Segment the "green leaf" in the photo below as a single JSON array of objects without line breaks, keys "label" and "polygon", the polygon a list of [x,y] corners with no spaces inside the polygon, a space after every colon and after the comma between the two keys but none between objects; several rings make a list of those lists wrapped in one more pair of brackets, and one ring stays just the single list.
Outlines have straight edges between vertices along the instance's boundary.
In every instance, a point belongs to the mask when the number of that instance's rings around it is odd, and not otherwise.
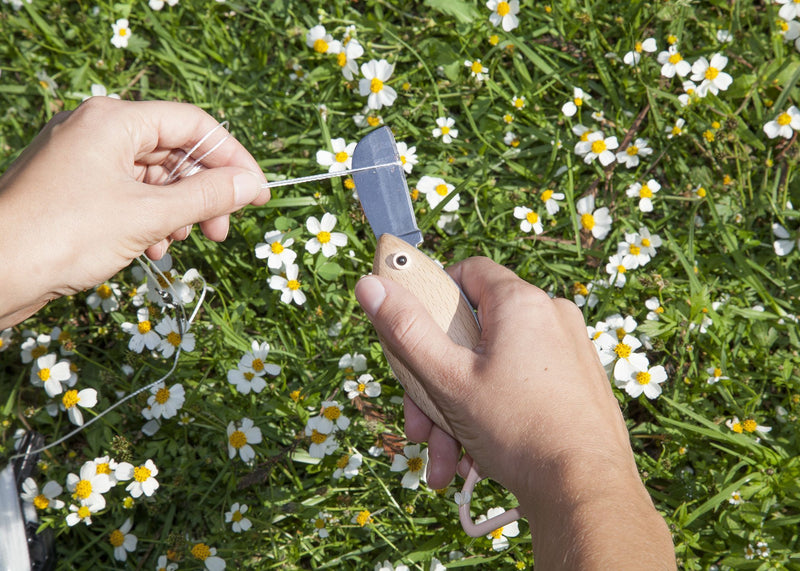
[{"label": "green leaf", "polygon": [[425,5],[432,9],[445,15],[453,17],[461,23],[466,24],[472,23],[480,18],[480,14],[473,3],[462,0],[425,0]]}]

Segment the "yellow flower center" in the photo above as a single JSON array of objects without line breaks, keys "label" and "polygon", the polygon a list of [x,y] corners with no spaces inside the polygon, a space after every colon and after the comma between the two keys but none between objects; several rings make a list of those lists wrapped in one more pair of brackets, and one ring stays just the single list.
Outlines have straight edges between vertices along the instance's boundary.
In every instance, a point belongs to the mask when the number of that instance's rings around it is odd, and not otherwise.
[{"label": "yellow flower center", "polygon": [[367,118],[367,122],[370,126],[375,127],[376,127],[381,124],[381,120],[380,117],[376,116],[368,116]]},{"label": "yellow flower center", "polygon": [[143,335],[147,334],[151,329],[151,323],[148,319],[144,321],[140,321],[138,324],[138,332]]},{"label": "yellow flower center", "polygon": [[581,221],[582,227],[586,230],[592,230],[595,225],[595,220],[592,214],[586,213],[581,216]]},{"label": "yellow flower center", "polygon": [[111,474],[111,471],[109,463],[98,463],[96,466],[96,473],[101,474]]},{"label": "yellow flower center", "polygon": [[650,383],[651,379],[651,374],[648,372],[638,372],[635,377],[638,384],[642,385],[646,385]]},{"label": "yellow flower center", "polygon": [[[209,547],[203,543],[199,543],[192,547],[191,553],[195,558],[199,560],[204,561],[211,556],[211,552]],[[323,40],[317,40],[318,42]]]},{"label": "yellow flower center", "polygon": [[476,74],[481,73],[483,69],[481,62],[476,60],[471,65],[471,71]]},{"label": "yellow flower center", "polygon": [[89,517],[90,517],[91,513],[88,507],[86,506],[82,506],[78,509],[77,514],[80,519],[85,519]]},{"label": "yellow flower center", "polygon": [[573,286],[573,294],[578,295],[587,296],[589,293],[588,288],[583,284],[579,282],[575,282]]},{"label": "yellow flower center", "polygon": [[625,336],[627,333],[624,328],[625,327],[620,327],[616,329],[616,333],[618,340],[622,340]]},{"label": "yellow flower center", "polygon": [[341,151],[335,154],[335,160],[340,163],[344,163],[348,160],[349,156],[345,151]]},{"label": "yellow flower center", "polygon": [[624,343],[619,343],[615,346],[614,351],[619,358],[628,358],[631,354],[632,350],[630,346]]},{"label": "yellow flower center", "polygon": [[525,100],[522,98],[516,98],[514,101],[514,107],[518,109],[520,109],[524,108],[525,104]]},{"label": "yellow flower center", "polygon": [[526,220],[531,224],[536,224],[538,221],[538,214],[534,212],[528,212],[526,216]]},{"label": "yellow flower center", "polygon": [[313,45],[314,50],[319,53],[326,53],[328,50],[328,43],[324,39],[320,38],[315,41]]},{"label": "yellow flower center", "polygon": [[293,291],[300,289],[300,282],[297,280],[288,280],[287,285],[288,288]]},{"label": "yellow flower center", "polygon": [[652,190],[649,188],[647,184],[646,184],[641,187],[639,194],[640,198],[652,198],[653,194]]},{"label": "yellow flower center", "polygon": [[345,66],[347,62],[347,58],[346,53],[343,51],[337,55],[337,63],[340,67],[344,67]]},{"label": "yellow flower center", "polygon": [[74,498],[83,500],[88,498],[92,492],[92,485],[90,481],[86,480],[81,480],[76,484],[73,496]]},{"label": "yellow flower center", "polygon": [[43,369],[38,370],[37,375],[41,381],[45,382],[49,380],[51,373],[49,368],[43,368]]},{"label": "yellow flower center", "polygon": [[575,105],[579,107],[582,106],[583,102],[583,99],[579,97],[575,97],[573,101]]},{"label": "yellow flower center", "polygon": [[585,142],[588,141],[588,138],[590,134],[591,133],[587,130],[580,136],[580,140],[581,142]]},{"label": "yellow flower center", "polygon": [[702,198],[706,196],[706,191],[703,187],[699,187],[696,192],[696,193],[698,197]]},{"label": "yellow flower center", "polygon": [[239,449],[243,447],[247,442],[246,435],[242,431],[236,430],[230,435],[229,440],[230,445],[235,449]]},{"label": "yellow flower center", "polygon": [[123,28],[121,29],[120,29],[118,33],[120,37],[123,37],[127,35],[128,31],[127,29]]},{"label": "yellow flower center", "polygon": [[64,395],[62,399],[62,403],[67,410],[77,405],[79,401],[78,392],[77,390],[68,390]]},{"label": "yellow flower center", "polygon": [[637,53],[642,53],[643,49],[643,47],[642,42],[638,41],[637,41],[634,48]]},{"label": "yellow flower center", "polygon": [[512,115],[510,114],[505,114],[503,117],[504,122],[508,124],[512,123],[514,119]]},{"label": "yellow flower center", "polygon": [[777,23],[782,33],[788,32],[789,28],[788,22],[779,19]]},{"label": "yellow flower center", "polygon": [[784,112],[779,115],[777,119],[777,123],[781,126],[785,126],[790,124],[791,122],[791,116],[786,112]]},{"label": "yellow flower center", "polygon": [[752,419],[748,419],[742,422],[742,428],[747,432],[754,432],[757,428],[757,423]]},{"label": "yellow flower center", "polygon": [[114,548],[119,547],[123,545],[124,541],[124,534],[119,530],[114,530],[109,537],[109,541]]},{"label": "yellow flower center", "polygon": [[423,459],[419,457],[416,457],[408,459],[408,469],[412,472],[416,472],[420,471],[423,467]]},{"label": "yellow flower center", "polygon": [[718,368],[714,368],[713,372],[713,376],[715,377],[719,377],[723,374],[722,373],[721,369],[717,367]]},{"label": "yellow flower center", "polygon": [[31,351],[31,355],[33,360],[37,359],[42,356],[46,353],[46,347],[42,345],[38,345],[33,349]]},{"label": "yellow flower center", "polygon": [[620,265],[617,266],[617,271],[619,274],[623,274],[626,273],[626,269],[625,266],[620,264]]},{"label": "yellow flower center", "polygon": [[441,129],[442,136],[443,135],[447,135],[450,131],[450,127],[446,126],[442,126]]},{"label": "yellow flower center", "polygon": [[670,45],[674,45],[678,40],[676,36],[671,34],[667,36],[667,41]]},{"label": "yellow flower center", "polygon": [[503,527],[500,527],[500,528],[493,530],[490,534],[493,539],[500,539],[502,536]]},{"label": "yellow flower center", "polygon": [[640,247],[639,247],[634,244],[630,244],[629,249],[629,253],[634,256],[639,255],[641,251]]},{"label": "yellow flower center", "polygon": [[671,134],[674,136],[680,135],[682,132],[682,130],[680,126],[676,125],[672,128]]},{"label": "yellow flower center", "polygon": [[314,523],[315,528],[318,529],[324,529],[325,527],[325,520],[322,518],[317,518]]},{"label": "yellow flower center", "polygon": [[373,78],[370,83],[370,91],[373,93],[379,93],[383,88],[383,81],[377,78]]},{"label": "yellow flower center", "polygon": [[674,65],[678,63],[683,59],[680,53],[676,52],[671,55],[670,55],[668,59],[669,63]]},{"label": "yellow flower center", "polygon": [[439,184],[435,187],[435,191],[441,196],[443,196],[447,195],[448,191],[446,184],[442,183],[440,184]]},{"label": "yellow flower center", "polygon": [[284,251],[284,247],[280,242],[276,241],[276,242],[271,243],[270,248],[273,254],[280,254]]},{"label": "yellow flower center", "polygon": [[604,140],[597,140],[592,143],[591,148],[592,153],[599,155],[604,152],[608,148]]},{"label": "yellow flower center", "polygon": [[158,390],[155,396],[156,402],[162,405],[168,401],[170,397],[170,390],[164,387]]},{"label": "yellow flower center", "polygon": [[738,433],[742,433],[743,432],[743,428],[741,423],[737,422],[732,424],[731,428],[734,432]]},{"label": "yellow flower center", "polygon": [[362,527],[371,521],[371,513],[367,510],[363,510],[358,513],[356,518],[356,522]]},{"label": "yellow flower center", "polygon": [[262,360],[258,358],[254,359],[251,364],[251,367],[254,371],[259,372],[263,370],[264,368],[264,364]]},{"label": "yellow flower center", "polygon": [[315,429],[312,429],[312,433],[310,439],[315,444],[322,444],[327,440],[328,436],[327,434],[321,433]]},{"label": "yellow flower center", "polygon": [[243,518],[243,514],[238,510],[232,514],[232,521],[237,522],[241,521]]},{"label": "yellow flower center", "polygon": [[338,460],[336,464],[337,468],[342,469],[346,468],[349,462],[349,455],[344,455]]},{"label": "yellow flower center", "polygon": [[636,145],[632,145],[627,148],[626,153],[630,156],[638,155],[639,149]]},{"label": "yellow flower center", "polygon": [[318,233],[317,236],[318,241],[322,244],[324,244],[329,242],[331,238],[331,234],[328,232],[323,230]]},{"label": "yellow flower center", "polygon": [[42,494],[39,494],[34,498],[33,503],[37,510],[42,510],[48,507],[50,503],[49,499]]},{"label": "yellow flower center", "polygon": [[341,411],[338,407],[334,406],[330,406],[323,409],[323,416],[328,419],[333,421],[338,419],[341,415]]},{"label": "yellow flower center", "polygon": [[661,305],[654,310],[657,314],[663,314],[665,310],[664,309]]},{"label": "yellow flower center", "polygon": [[711,67],[709,67],[706,71],[704,76],[707,80],[711,81],[715,79],[719,74],[720,72],[717,68]]},{"label": "yellow flower center", "polygon": [[543,202],[546,202],[551,199],[551,198],[554,193],[554,191],[550,189],[547,189],[541,193],[540,197]]},{"label": "yellow flower center", "polygon": [[642,238],[641,241],[642,246],[646,247],[650,247],[651,245],[651,241],[647,238]]},{"label": "yellow flower center", "polygon": [[168,334],[166,338],[169,344],[176,348],[181,344],[182,338],[180,334],[173,331]]},{"label": "yellow flower center", "polygon": [[363,393],[365,391],[366,387],[367,386],[363,383],[358,383],[357,388],[357,390],[361,393]]},{"label": "yellow flower center", "polygon": [[510,12],[510,6],[508,2],[502,1],[498,3],[496,10],[498,15],[502,17],[507,16]]},{"label": "yellow flower center", "polygon": [[499,43],[499,36],[495,34],[494,34],[490,36],[488,42],[489,40],[490,45],[495,46]]},{"label": "yellow flower center", "polygon": [[141,483],[146,481],[150,478],[152,473],[151,470],[144,466],[141,466],[134,468],[134,481]]},{"label": "yellow flower center", "polygon": [[103,299],[109,299],[113,293],[111,288],[107,284],[103,284],[98,287],[96,291],[99,296]]},{"label": "yellow flower center", "polygon": [[[349,190],[351,190],[355,189],[355,184],[353,179],[351,178],[346,178],[344,181],[344,186]],[[402,157],[401,160],[403,160]]]}]

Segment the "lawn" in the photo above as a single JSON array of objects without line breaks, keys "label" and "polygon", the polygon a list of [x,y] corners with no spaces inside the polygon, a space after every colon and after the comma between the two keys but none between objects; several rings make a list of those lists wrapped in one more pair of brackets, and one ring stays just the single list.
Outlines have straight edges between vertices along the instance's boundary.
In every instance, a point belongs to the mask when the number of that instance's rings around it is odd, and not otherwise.
[{"label": "lawn", "polygon": [[[270,181],[316,174],[348,166],[354,143],[376,126],[389,125],[398,141],[426,253],[446,265],[474,255],[487,256],[553,295],[573,299],[581,308],[628,424],[642,479],[669,525],[681,569],[800,569],[800,447],[797,424],[800,407],[800,286],[795,279],[800,253],[799,99],[800,3],[706,0],[520,2],[449,0],[82,1],[3,0],[0,11],[0,170],[5,170],[50,118],[92,96],[190,101],[223,122],[256,158]],[[85,428],[43,452],[27,500],[35,502],[41,527],[54,530],[59,568],[296,569],[520,569],[534,566],[528,524],[472,540],[460,528],[454,496],[462,482],[434,491],[423,480],[425,451],[404,441],[402,397],[372,328],[353,296],[354,283],[371,269],[375,241],[347,176],[275,189],[270,203],[234,214],[228,240],[213,244],[196,231],[155,268],[135,264],[95,290],[56,301],[22,324],[0,333],[0,450],[9,457],[22,430],[35,430],[52,444],[83,423]],[[514,496],[490,481],[477,487],[472,515],[517,505]],[[77,480],[109,488],[88,513]],[[69,363],[69,379],[44,385],[39,370]],[[65,410],[80,394],[87,405],[96,391],[95,406]],[[636,549],[636,538],[619,537],[619,549]],[[169,282],[169,300],[157,294]],[[633,377],[621,361],[638,366]]]}]

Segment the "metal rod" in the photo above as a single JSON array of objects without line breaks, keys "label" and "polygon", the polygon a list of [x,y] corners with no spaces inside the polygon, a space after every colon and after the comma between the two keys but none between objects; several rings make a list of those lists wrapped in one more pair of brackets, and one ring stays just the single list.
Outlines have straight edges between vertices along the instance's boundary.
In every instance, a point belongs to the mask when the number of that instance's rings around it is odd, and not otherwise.
[{"label": "metal rod", "polygon": [[401,161],[394,162],[338,171],[290,179],[269,182],[262,184],[262,188],[274,188],[296,184],[300,184],[349,175],[350,174],[379,168],[383,168],[402,165]]}]

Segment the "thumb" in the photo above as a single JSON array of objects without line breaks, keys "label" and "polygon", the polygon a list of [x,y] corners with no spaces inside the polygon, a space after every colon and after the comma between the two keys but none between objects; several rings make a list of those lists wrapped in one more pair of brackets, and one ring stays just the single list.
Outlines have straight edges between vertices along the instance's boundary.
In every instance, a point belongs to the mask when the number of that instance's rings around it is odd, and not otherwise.
[{"label": "thumb", "polygon": [[[458,402],[464,395],[475,354],[469,349],[454,342],[440,327],[418,299],[401,285],[382,277],[372,275],[361,278],[355,286],[356,297],[374,326],[386,348],[393,353],[422,384],[425,391],[447,417],[458,409]],[[418,405],[430,416],[434,412],[426,409],[425,404],[416,399]]]},{"label": "thumb", "polygon": [[266,182],[262,174],[236,167],[219,167],[202,171],[159,189],[164,193],[163,205],[166,211],[160,219],[164,227],[159,229],[163,235],[168,235],[179,228],[232,213],[248,204],[255,202],[262,204],[269,198],[269,189],[261,186]]}]

